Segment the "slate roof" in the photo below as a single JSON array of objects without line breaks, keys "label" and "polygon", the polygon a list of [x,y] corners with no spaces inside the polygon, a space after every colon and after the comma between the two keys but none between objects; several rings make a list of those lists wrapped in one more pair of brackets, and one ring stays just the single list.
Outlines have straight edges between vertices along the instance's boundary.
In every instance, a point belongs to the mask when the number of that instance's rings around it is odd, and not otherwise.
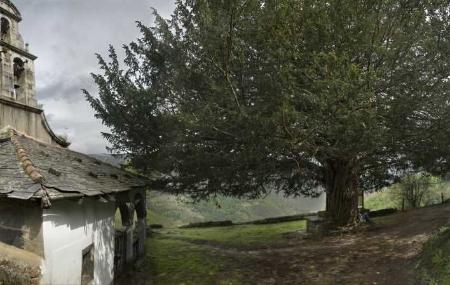
[{"label": "slate roof", "polygon": [[143,188],[148,183],[145,179],[85,155],[64,148],[43,143],[19,133],[12,128],[0,134],[0,197],[26,200],[33,199],[41,199],[44,207],[50,207],[52,200],[89,196],[99,196],[128,191],[134,188]]}]

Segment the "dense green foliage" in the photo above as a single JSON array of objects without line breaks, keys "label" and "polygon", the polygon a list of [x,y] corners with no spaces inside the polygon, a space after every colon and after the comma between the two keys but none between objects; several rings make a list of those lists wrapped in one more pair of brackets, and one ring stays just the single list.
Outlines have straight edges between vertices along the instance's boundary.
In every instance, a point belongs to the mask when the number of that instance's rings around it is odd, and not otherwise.
[{"label": "dense green foliage", "polygon": [[186,193],[198,199],[219,195],[245,197],[259,197],[273,187],[290,195],[316,195],[325,190],[327,194],[327,211],[336,224],[346,224],[356,221],[358,189],[378,189],[408,172],[426,170],[436,173],[447,171],[450,148],[449,78],[450,72],[450,12],[447,1],[297,0],[178,0],[171,19],[163,19],[156,14],[155,26],[149,27],[139,24],[143,36],[125,47],[126,56],[122,67],[114,49],[110,48],[110,62],[99,57],[103,74],[93,75],[99,90],[99,97],[86,94],[97,115],[112,130],[106,136],[115,151],[127,153],[134,167],[145,173],[161,173],[158,187],[177,193]]}]

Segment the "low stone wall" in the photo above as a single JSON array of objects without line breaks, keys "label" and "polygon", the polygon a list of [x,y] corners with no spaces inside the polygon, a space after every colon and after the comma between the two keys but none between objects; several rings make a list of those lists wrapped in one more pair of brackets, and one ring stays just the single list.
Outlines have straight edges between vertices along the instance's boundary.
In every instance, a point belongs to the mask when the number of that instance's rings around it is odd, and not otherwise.
[{"label": "low stone wall", "polygon": [[0,285],[38,285],[41,278],[40,266],[42,262],[42,258],[34,253],[11,246],[0,242]]},{"label": "low stone wall", "polygon": [[219,227],[223,227],[232,226],[233,224],[233,222],[229,220],[225,220],[227,221],[213,221],[197,223],[193,223],[186,225],[178,227],[180,228],[200,228]]},{"label": "low stone wall", "polygon": [[24,263],[20,263],[12,260],[3,259],[0,256],[0,285],[38,285],[40,281],[41,277],[41,273],[39,267],[35,266],[28,265]]}]

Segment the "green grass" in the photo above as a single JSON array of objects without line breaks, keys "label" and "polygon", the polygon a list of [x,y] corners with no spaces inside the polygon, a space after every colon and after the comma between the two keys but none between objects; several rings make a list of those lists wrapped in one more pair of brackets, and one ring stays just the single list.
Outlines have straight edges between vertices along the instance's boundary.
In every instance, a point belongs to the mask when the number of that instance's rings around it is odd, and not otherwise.
[{"label": "green grass", "polygon": [[447,226],[442,228],[438,234],[437,234],[428,242],[424,248],[418,267],[420,271],[421,278],[424,284],[436,285],[445,284],[450,284],[450,222]]},{"label": "green grass", "polygon": [[305,221],[296,221],[277,224],[265,225],[243,225],[230,227],[214,228],[164,230],[150,237],[146,243],[146,258],[138,271],[147,276],[152,276],[151,281],[155,284],[193,284],[197,285],[208,284],[245,284],[242,280],[251,280],[252,269],[257,263],[252,255],[234,252],[234,248],[256,248],[262,246],[276,247],[287,243],[288,239],[283,234],[305,229]]},{"label": "green grass", "polygon": [[384,190],[376,193],[369,194],[368,198],[367,196],[364,204],[365,208],[369,209],[373,211],[378,210],[389,208],[401,208],[401,204],[393,197],[391,191],[390,192],[388,188]]},{"label": "green grass", "polygon": [[170,230],[165,232],[165,235],[170,238],[198,242],[210,242],[227,247],[236,247],[240,248],[245,247],[255,247],[268,245],[273,246],[281,245],[287,241],[283,234],[303,230],[305,229],[306,225],[305,221],[295,221],[293,222],[288,222],[275,224],[257,225],[240,225],[228,227],[224,227],[193,229],[184,229]]},{"label": "green grass", "polygon": [[[393,186],[385,188],[378,192],[372,193],[365,197],[365,208],[372,210],[378,210],[388,208],[394,208],[401,209],[402,203],[400,196],[399,196],[395,187],[398,185],[393,185]],[[422,202],[422,206],[427,206],[441,203],[441,194],[443,194],[445,199],[450,199],[450,182],[443,181],[432,186],[426,194]]]},{"label": "green grass", "polygon": [[[154,284],[216,284],[219,279],[221,280],[220,284],[239,284],[242,276],[237,268],[230,273],[229,269],[234,265],[234,258],[219,254],[214,250],[197,245],[194,245],[188,242],[177,240],[158,237],[147,240],[146,249],[148,253],[145,262],[146,271],[151,273]],[[222,272],[228,270],[228,275],[223,276]]]}]

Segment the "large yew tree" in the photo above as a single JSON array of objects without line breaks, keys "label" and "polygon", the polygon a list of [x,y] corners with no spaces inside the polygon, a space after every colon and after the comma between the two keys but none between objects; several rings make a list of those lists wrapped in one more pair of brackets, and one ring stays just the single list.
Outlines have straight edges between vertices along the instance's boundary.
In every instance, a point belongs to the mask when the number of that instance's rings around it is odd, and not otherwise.
[{"label": "large yew tree", "polygon": [[112,47],[107,61],[98,56],[103,73],[93,75],[99,91],[98,96],[84,92],[97,115],[112,131],[106,135],[114,152],[127,153],[133,166],[144,173],[157,174],[159,187],[177,193],[186,193],[198,199],[221,195],[255,198],[273,189],[292,195],[314,196],[326,191],[328,216],[337,226],[356,222],[358,195],[362,190],[374,190],[394,182],[403,175],[416,171],[444,172],[448,170],[450,150],[450,12],[449,1],[343,0],[178,0],[171,19],[163,19],[155,12],[156,22],[151,28],[138,23],[143,36],[123,48],[126,54],[123,64]]}]

